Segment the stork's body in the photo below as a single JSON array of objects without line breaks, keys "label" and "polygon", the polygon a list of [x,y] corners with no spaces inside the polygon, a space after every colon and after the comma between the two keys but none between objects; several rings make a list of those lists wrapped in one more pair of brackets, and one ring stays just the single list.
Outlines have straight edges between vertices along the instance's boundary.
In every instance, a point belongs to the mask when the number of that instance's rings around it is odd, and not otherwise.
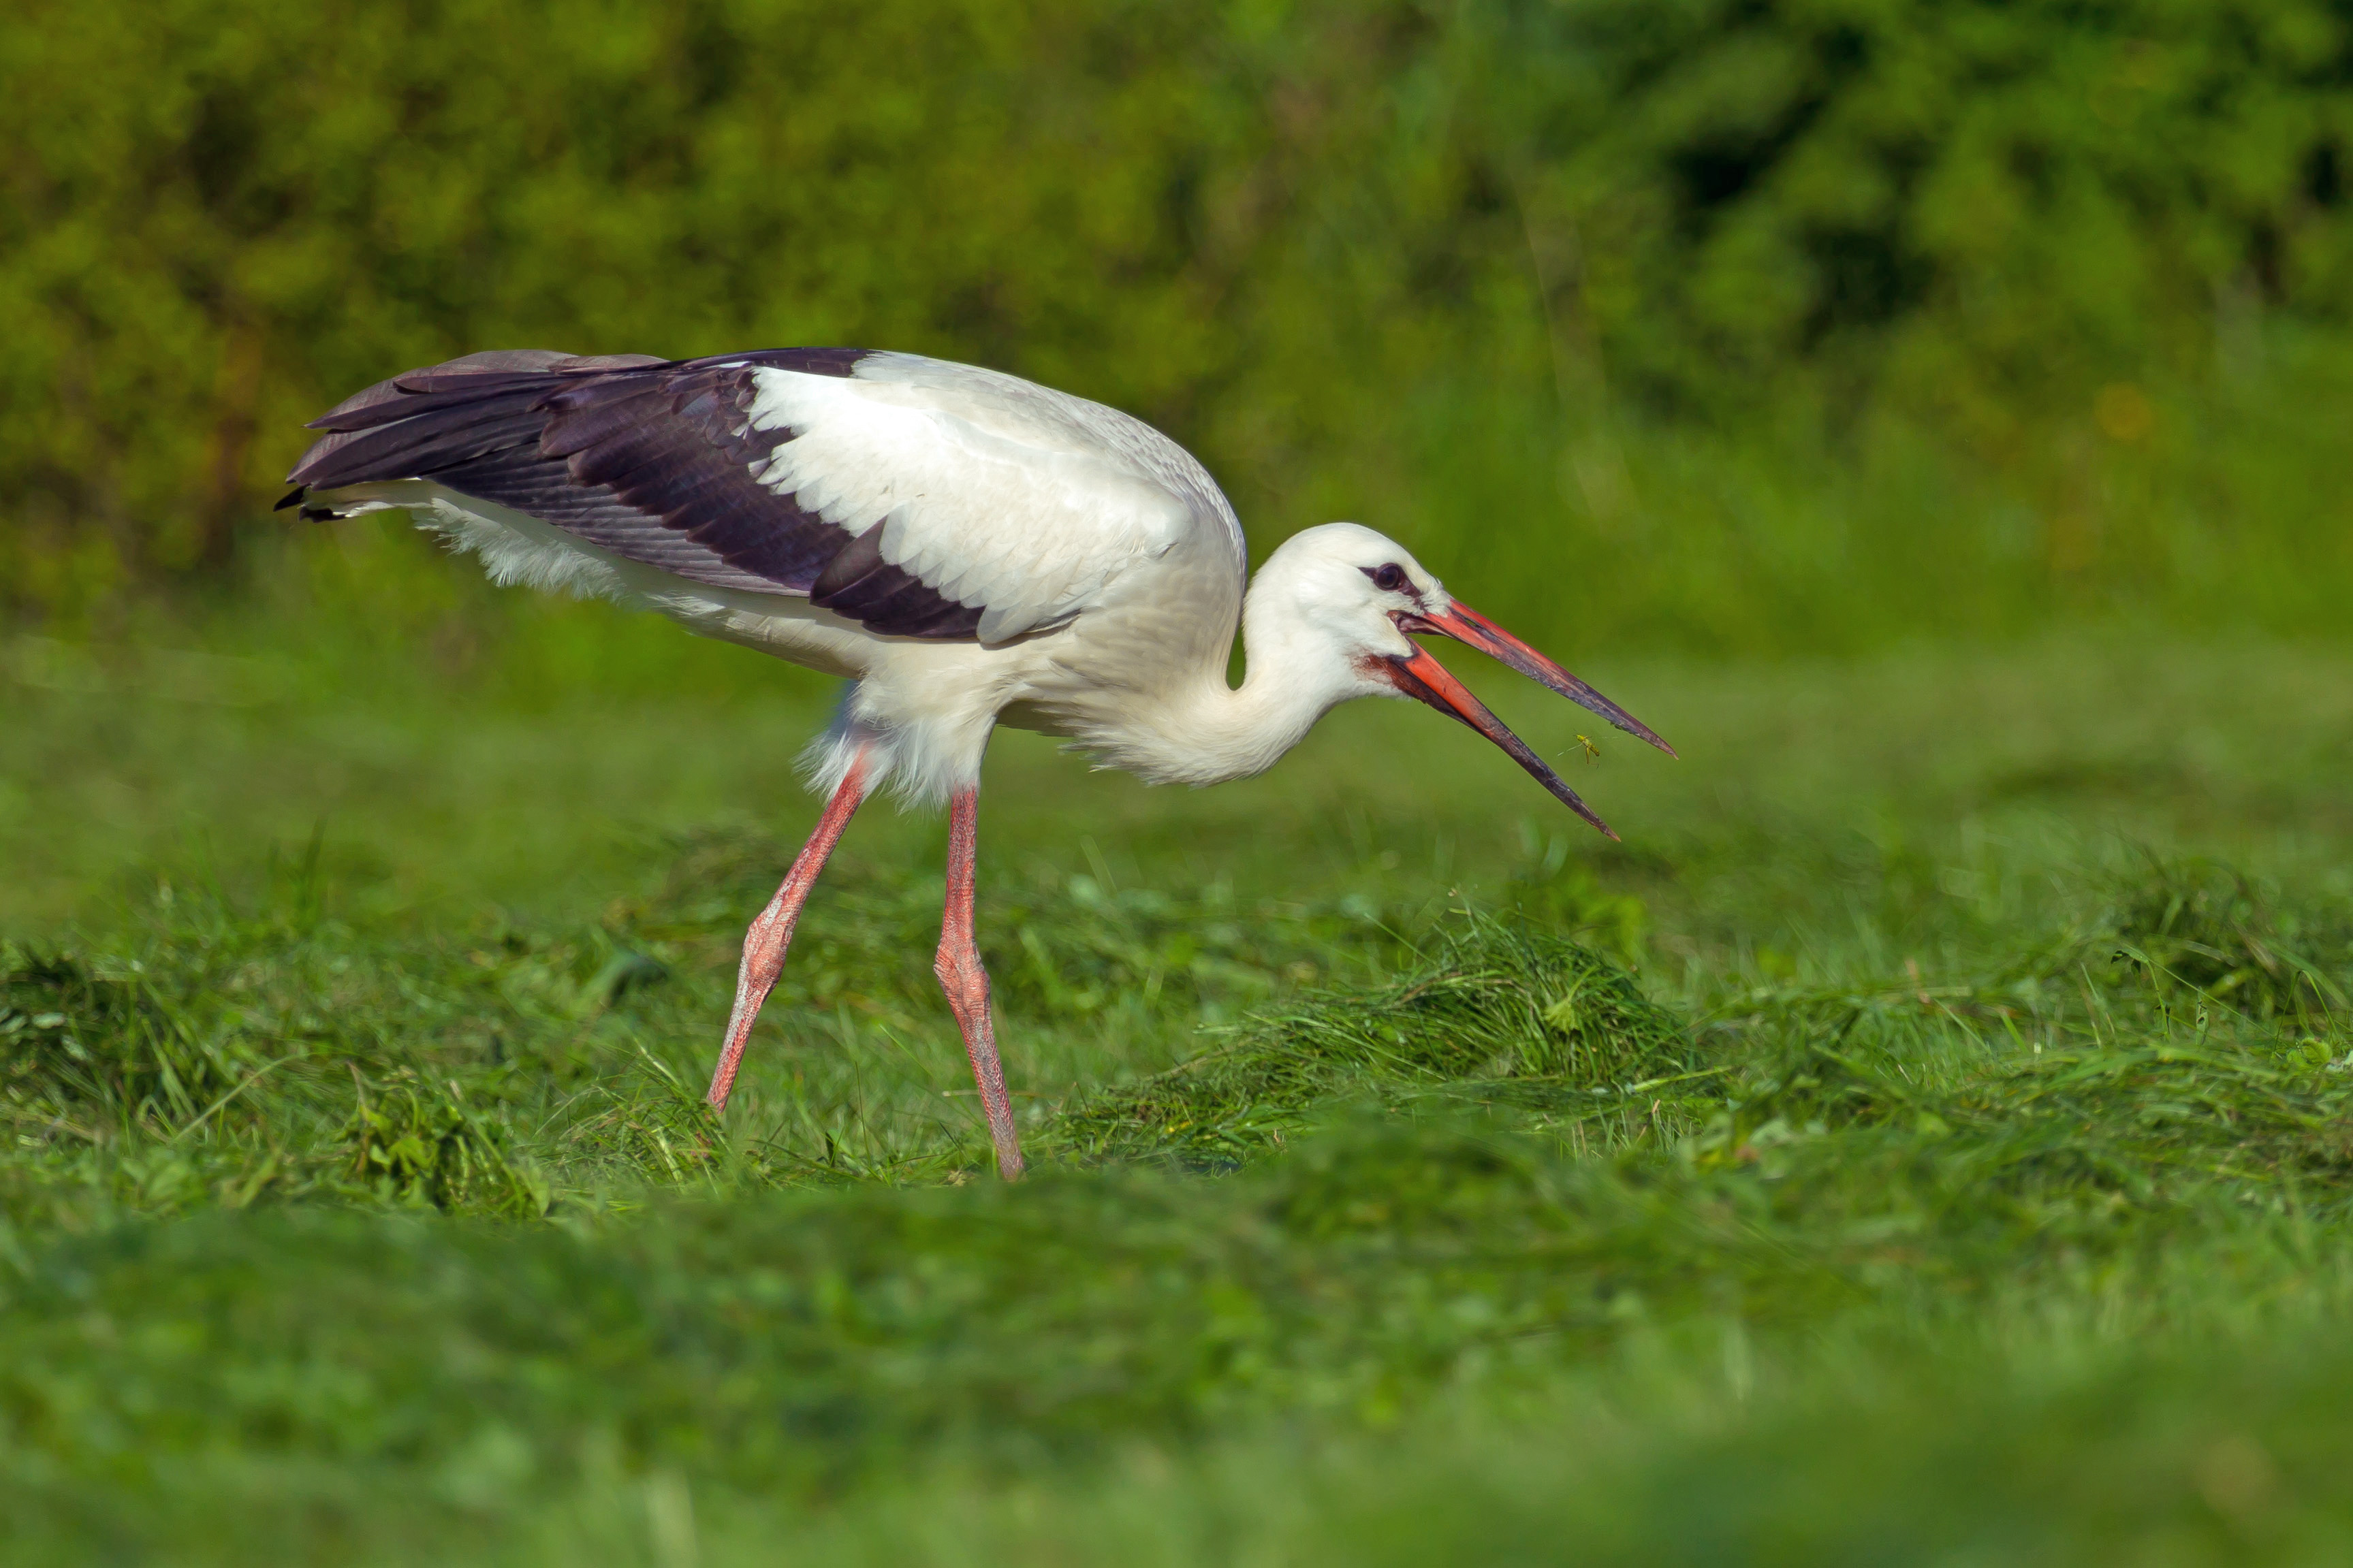
[{"label": "stork's body", "polygon": [[[1210,784],[1263,772],[1337,702],[1360,695],[1413,695],[1478,727],[1599,828],[1576,795],[1408,637],[1435,631],[1472,643],[1664,748],[1622,710],[1462,605],[1390,541],[1350,523],[1311,529],[1275,551],[1245,597],[1245,542],[1232,510],[1202,466],[1157,431],[1119,412],[994,372],[902,354],[789,349],[686,362],[521,352],[480,354],[379,383],[313,423],[327,432],[290,476],[306,517],[398,508],[480,557],[493,579],[608,596],[659,611],[694,629],[855,680],[839,719],[807,758],[829,802],[816,834],[747,937],[736,1005],[710,1100],[723,1109],[753,1022],[779,970],[802,900],[852,812],[876,788],[951,808],[950,866],[938,973],[964,1032],[1004,1175],[1021,1166],[969,916],[981,757],[997,723],[1044,731],[1150,783]],[[1244,638],[1247,679],[1230,688],[1225,671],[1238,621]]]}]

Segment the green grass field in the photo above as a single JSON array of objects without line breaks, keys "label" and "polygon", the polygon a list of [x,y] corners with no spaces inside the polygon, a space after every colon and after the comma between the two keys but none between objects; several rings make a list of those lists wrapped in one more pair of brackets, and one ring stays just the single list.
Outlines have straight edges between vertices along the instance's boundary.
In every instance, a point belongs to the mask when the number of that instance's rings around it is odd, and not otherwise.
[{"label": "green grass field", "polygon": [[594,608],[531,608],[501,633],[459,611],[262,604],[106,651],[18,638],[0,676],[0,1505],[10,1562],[1056,1563],[2337,1563],[2353,1550],[2343,1443],[2353,1385],[2353,654],[2083,632],[2002,648],[1919,647],[1858,663],[1736,667],[1585,657],[1576,668],[1681,747],[1672,763],[1460,652],[1452,658],[1626,837],[1599,840],[1471,734],[1402,703],[1345,710],[1266,779],[1196,795],[1146,790],[1010,734],[983,790],[982,924],[1035,1179],[997,1185],[952,1023],[930,980],[943,824],[877,810],[858,822],[812,904],[723,1127],[699,1109],[742,931],[816,814],[790,766],[831,695],[803,675]]}]

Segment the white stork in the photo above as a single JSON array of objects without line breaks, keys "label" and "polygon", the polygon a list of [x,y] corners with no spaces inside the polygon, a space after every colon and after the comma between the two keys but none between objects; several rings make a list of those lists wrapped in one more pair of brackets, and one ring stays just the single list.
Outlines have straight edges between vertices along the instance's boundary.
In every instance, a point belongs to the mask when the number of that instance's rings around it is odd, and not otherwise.
[{"label": "white stork", "polygon": [[[1271,553],[1247,593],[1244,536],[1230,505],[1200,463],[1155,429],[1118,411],[1001,374],[903,353],[792,348],[682,361],[524,351],[476,353],[374,384],[311,423],[325,432],[290,474],[289,505],[313,520],[398,507],[480,560],[494,582],[563,588],[659,610],[693,629],[855,681],[832,728],[806,754],[807,772],[830,799],[813,835],[745,938],[733,1010],[707,1100],[721,1110],[811,885],[860,801],[885,784],[910,803],[950,805],[945,909],[935,969],[965,1039],[1003,1177],[1023,1169],[972,924],[977,786],[985,747],[998,722],[1065,737],[1099,762],[1155,783],[1210,784],[1261,773],[1338,702],[1363,696],[1412,696],[1482,732],[1595,828],[1610,830],[1542,760],[1410,638],[1435,632],[1470,644],[1667,752],[1660,737],[1551,660],[1455,599],[1398,545],[1363,526],[1339,521],[1301,531]],[[1228,685],[1229,652],[1239,622],[1247,679]]]}]

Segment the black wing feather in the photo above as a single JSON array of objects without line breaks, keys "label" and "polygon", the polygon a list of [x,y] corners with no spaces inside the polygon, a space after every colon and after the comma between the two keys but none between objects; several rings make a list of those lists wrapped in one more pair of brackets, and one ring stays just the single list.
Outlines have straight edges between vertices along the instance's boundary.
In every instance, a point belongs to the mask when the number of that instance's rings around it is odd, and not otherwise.
[{"label": "black wing feather", "polygon": [[326,434],[289,475],[296,504],[307,489],[416,479],[533,516],[615,554],[711,585],[802,597],[888,636],[960,639],[976,637],[983,607],[959,605],[880,557],[880,525],[851,540],[841,528],[760,484],[756,477],[794,430],[752,430],[746,412],[756,395],[755,365],[846,377],[864,351],[802,348],[673,363],[632,358],[575,359],[537,350],[480,355],[412,372],[373,386],[311,423]]}]

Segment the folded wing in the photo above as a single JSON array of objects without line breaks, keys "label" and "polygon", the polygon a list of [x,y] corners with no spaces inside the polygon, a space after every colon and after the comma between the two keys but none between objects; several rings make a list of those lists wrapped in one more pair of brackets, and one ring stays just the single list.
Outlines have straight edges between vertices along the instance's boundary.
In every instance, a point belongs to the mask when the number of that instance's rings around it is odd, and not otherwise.
[{"label": "folded wing", "polygon": [[576,358],[536,350],[482,354],[407,374],[368,389],[312,423],[325,432],[290,476],[306,515],[332,515],[335,489],[421,480],[460,510],[469,498],[524,512],[601,550],[712,587],[805,598],[881,635],[998,642],[1062,624],[1103,598],[1125,567],[1163,553],[1194,530],[1211,530],[1241,563],[1240,529],[1212,481],[1183,450],[1126,415],[997,374],[912,356],[798,348],[672,363],[637,357]]}]

